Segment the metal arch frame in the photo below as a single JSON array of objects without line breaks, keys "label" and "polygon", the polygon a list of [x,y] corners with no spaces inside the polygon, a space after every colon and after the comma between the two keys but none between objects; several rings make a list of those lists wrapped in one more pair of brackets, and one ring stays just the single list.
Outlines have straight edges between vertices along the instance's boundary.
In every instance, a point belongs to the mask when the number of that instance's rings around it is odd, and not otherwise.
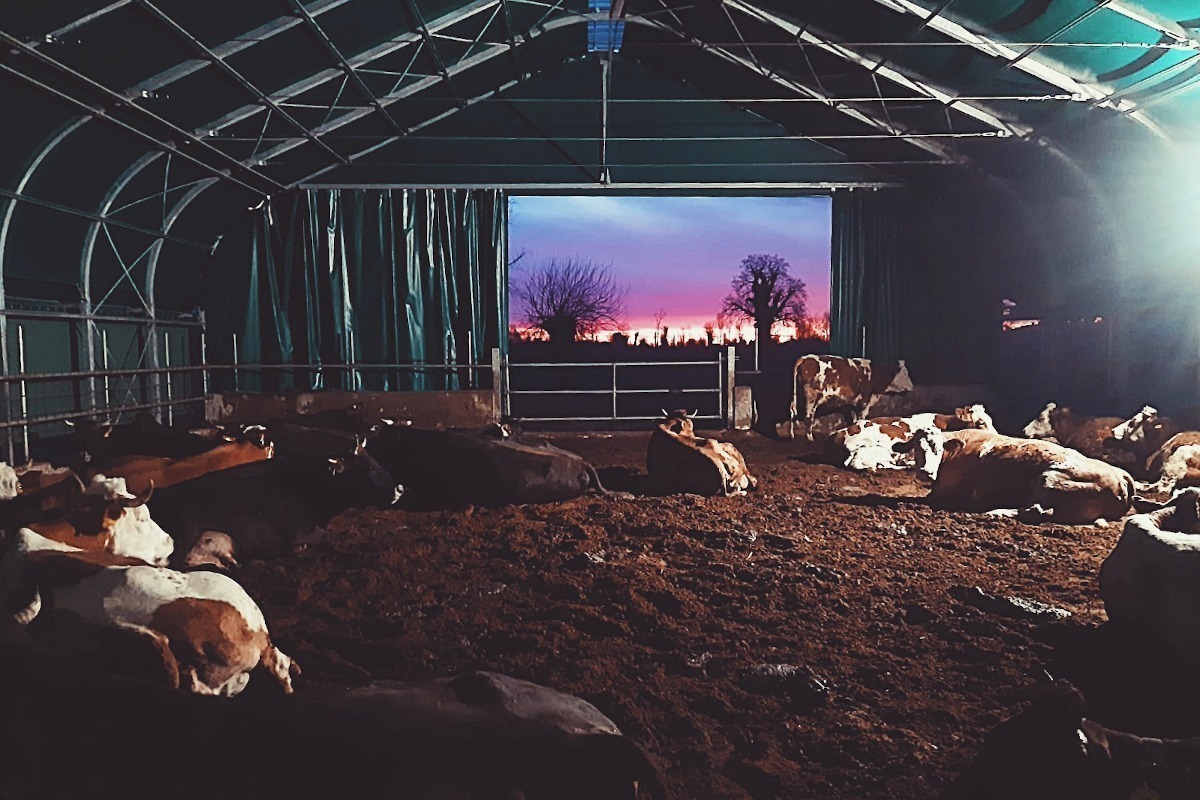
[{"label": "metal arch frame", "polygon": [[[800,26],[744,0],[725,0],[725,4],[787,33],[802,41],[811,43],[830,53],[853,63],[917,93],[940,101],[947,107],[964,114],[992,128],[1002,136],[1025,136],[1033,130],[1029,127],[1004,121],[977,105],[956,99],[951,95],[922,81],[914,80],[895,68],[884,66],[882,60],[871,58],[846,45],[832,42],[828,37],[815,34],[812,29],[802,30]],[[934,24],[931,18],[927,24]]]},{"label": "metal arch frame", "polygon": [[[0,31],[0,43],[32,56],[37,61],[53,70],[66,76],[124,108],[135,110],[138,115],[163,128],[206,151],[213,153],[216,157],[254,175],[256,179],[278,189],[284,188],[268,177],[257,172],[193,134],[181,128],[150,110],[141,106],[115,91],[22,42],[4,31]],[[164,141],[127,122],[122,125],[137,131],[145,137],[155,142],[159,149],[176,152],[212,172],[224,175],[232,180],[243,182],[229,173],[224,173],[214,165],[197,156],[181,151],[174,142]],[[54,91],[49,87],[10,67],[5,68],[48,91]],[[102,109],[92,109],[97,116],[115,120],[112,116]],[[253,190],[261,194],[261,190]]]},{"label": "metal arch frame", "polygon": [[318,39],[329,55],[333,58],[362,94],[367,98],[375,112],[379,114],[392,129],[398,131],[403,129],[391,116],[358,74],[350,63],[320,25],[305,8],[301,0],[290,0],[290,4],[306,26]]},{"label": "metal arch frame", "polygon": [[262,104],[281,117],[310,141],[338,161],[345,161],[343,157],[310,131],[283,108],[232,67],[181,25],[160,9],[150,0],[132,0],[136,5],[147,12],[158,22],[186,41],[214,66],[258,99]]},{"label": "metal arch frame", "polygon": [[701,49],[742,67],[780,86],[803,96],[826,101],[835,110],[869,127],[905,141],[949,163],[964,163],[964,158],[950,149],[931,141],[905,137],[904,132],[871,114],[836,100],[819,90],[777,74],[769,70],[765,71],[754,62],[720,47],[715,47],[659,21],[642,20],[646,24],[690,42]]},{"label": "metal arch frame", "polygon": [[[1026,73],[1044,82],[1069,92],[1093,106],[1110,107],[1136,121],[1165,140],[1166,134],[1152,119],[1141,113],[1137,105],[1131,101],[1122,99],[1094,85],[1082,82],[1052,66],[1032,57],[1033,47],[1021,52],[1006,44],[969,30],[964,26],[942,16],[930,21],[929,27],[950,38],[988,55],[1005,59],[1007,63],[997,73],[1010,67]],[[920,15],[929,11],[911,0],[871,0],[876,4],[907,14]],[[1109,0],[1106,4],[1090,9],[1065,27],[1069,28],[1099,9],[1110,7],[1113,0]],[[1151,24],[1141,17],[1123,14],[1165,34],[1175,35],[1161,27]],[[1128,3],[1120,7],[1128,11]]]}]

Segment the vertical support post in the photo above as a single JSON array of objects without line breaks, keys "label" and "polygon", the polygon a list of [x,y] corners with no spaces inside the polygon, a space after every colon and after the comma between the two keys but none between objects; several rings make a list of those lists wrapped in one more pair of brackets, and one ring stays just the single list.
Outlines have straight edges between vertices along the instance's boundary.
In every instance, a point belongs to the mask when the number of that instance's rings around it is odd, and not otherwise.
[{"label": "vertical support post", "polygon": [[724,368],[725,372],[724,379],[724,417],[726,428],[731,430],[734,428],[735,402],[736,358],[736,346],[727,346],[724,358]]},{"label": "vertical support post", "polygon": [[[0,313],[0,366],[5,377],[10,375],[10,361],[8,349],[8,318],[6,314]],[[4,419],[6,422],[11,420],[12,407],[11,400],[11,383],[5,379],[3,386]],[[12,427],[6,427],[5,431],[6,439],[8,464],[14,463],[15,457],[14,451],[15,447],[14,432]],[[2,280],[0,280],[0,308],[3,308]]]},{"label": "vertical support post", "polygon": [[[511,416],[512,412],[511,405],[511,365],[509,359],[504,359],[502,373],[503,395],[503,400],[502,411],[504,416]],[[498,347],[496,349],[498,354]]]},{"label": "vertical support post", "polygon": [[239,381],[238,366],[239,362],[238,349],[238,336],[235,332],[232,336],[232,362],[233,368],[232,372],[233,390],[235,392],[239,391]]},{"label": "vertical support post", "polygon": [[[80,313],[83,318],[78,327],[78,336],[82,344],[82,354],[83,362],[80,366],[82,371],[91,373],[95,371],[96,363],[94,334],[95,322],[93,318],[91,305],[89,299],[82,299],[80,303]],[[90,377],[85,382],[86,388],[81,402],[89,411],[96,408],[96,386],[94,378]]]},{"label": "vertical support post", "polygon": [[199,334],[199,358],[201,369],[202,393],[206,396],[209,392],[210,379],[208,369],[206,332],[202,328]]},{"label": "vertical support post", "polygon": [[863,324],[862,331],[862,338],[860,355],[863,359],[867,357],[866,345],[867,341],[867,326]]},{"label": "vertical support post", "polygon": [[111,387],[110,383],[111,377],[108,373],[110,369],[108,339],[106,330],[101,330],[102,365],[104,372],[103,380],[105,409],[108,410],[112,408],[111,393]]},{"label": "vertical support post", "polygon": [[617,362],[613,360],[611,369],[612,399],[612,418],[614,422],[618,419],[618,399],[617,376]]},{"label": "vertical support post", "polygon": [[505,393],[502,381],[503,373],[500,349],[494,346],[491,351],[491,364],[493,399],[493,411],[494,421],[498,422],[505,415],[504,406],[504,399]]},{"label": "vertical support post", "polygon": [[17,327],[18,341],[18,366],[21,377],[20,384],[20,404],[22,423],[21,427],[23,448],[23,457],[26,461],[30,461],[29,447],[28,409],[27,404],[27,386],[24,378],[26,370],[23,324]]},{"label": "vertical support post", "polygon": [[163,351],[163,365],[166,370],[164,374],[165,384],[167,424],[173,426],[173,407],[172,376],[169,370],[171,366],[170,347],[170,342],[169,333],[164,330],[163,339],[164,344]]}]

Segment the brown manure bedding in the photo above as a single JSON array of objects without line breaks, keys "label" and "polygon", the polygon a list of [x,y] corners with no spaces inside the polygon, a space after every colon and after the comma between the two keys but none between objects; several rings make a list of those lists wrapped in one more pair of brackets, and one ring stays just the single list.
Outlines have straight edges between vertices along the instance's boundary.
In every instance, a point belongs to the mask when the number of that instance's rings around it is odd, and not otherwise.
[{"label": "brown manure bedding", "polygon": [[[418,679],[475,668],[499,671],[579,695],[598,707],[650,753],[679,798],[915,798],[936,796],[970,762],[987,730],[1023,707],[1051,671],[1084,674],[1105,628],[1095,575],[1120,534],[1120,528],[1032,526],[982,515],[933,511],[918,500],[927,490],[908,473],[859,474],[797,459],[798,444],[739,434],[731,436],[760,480],[759,491],[738,498],[586,496],[563,504],[428,512],[353,510],[333,520],[327,539],[280,561],[251,563],[237,576],[265,611],[275,642],[304,666],[297,693],[379,679]],[[547,437],[591,460],[611,488],[639,490],[648,434],[617,433]],[[1067,610],[1067,621],[991,613],[970,600],[976,587],[994,596],[1012,595]],[[1116,705],[1112,722],[1129,724]],[[1084,691],[1104,689],[1098,677]]]}]

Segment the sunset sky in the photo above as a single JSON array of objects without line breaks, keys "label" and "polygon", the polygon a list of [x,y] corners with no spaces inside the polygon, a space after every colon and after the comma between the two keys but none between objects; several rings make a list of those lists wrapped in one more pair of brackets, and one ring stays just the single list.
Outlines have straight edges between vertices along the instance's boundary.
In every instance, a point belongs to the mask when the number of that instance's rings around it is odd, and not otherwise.
[{"label": "sunset sky", "polygon": [[[743,257],[754,253],[779,254],[791,263],[791,274],[807,282],[810,314],[822,315],[829,307],[831,202],[828,197],[754,198],[732,197],[631,197],[598,196],[548,197],[521,196],[510,199],[510,254],[527,253],[513,270],[534,268],[552,258],[583,258],[610,265],[618,280],[628,285],[627,320],[629,330],[653,329],[656,309],[666,309],[665,326],[698,330],[715,318]],[[520,310],[513,308],[515,322]]]}]

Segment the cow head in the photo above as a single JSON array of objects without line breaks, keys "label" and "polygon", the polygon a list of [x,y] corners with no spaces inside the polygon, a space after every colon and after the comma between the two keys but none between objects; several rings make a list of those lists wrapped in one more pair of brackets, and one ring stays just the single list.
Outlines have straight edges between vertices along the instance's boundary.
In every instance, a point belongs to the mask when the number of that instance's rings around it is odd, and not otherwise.
[{"label": "cow head", "polygon": [[223,571],[235,570],[240,566],[236,558],[236,549],[234,541],[228,534],[220,531],[206,530],[201,533],[196,542],[184,557],[183,564],[188,567],[193,568],[205,566],[211,566]]},{"label": "cow head", "polygon": [[1147,429],[1159,420],[1158,413],[1155,408],[1147,405],[1129,419],[1112,429],[1112,438],[1119,442],[1126,442],[1130,444],[1136,444],[1146,439]]},{"label": "cow head", "polygon": [[105,536],[110,539],[109,550],[116,555],[138,558],[156,566],[165,566],[174,548],[174,540],[151,517],[146,505],[153,493],[153,483],[140,496],[128,492],[123,478],[108,478],[98,474],[86,490],[81,511],[92,515],[78,517],[88,521],[75,525],[80,534]]},{"label": "cow head", "polygon": [[1200,488],[1193,487],[1177,490],[1167,505],[1175,509],[1173,516],[1171,528],[1177,531],[1194,534],[1200,534]]},{"label": "cow head", "polygon": [[920,473],[932,481],[936,481],[940,466],[945,450],[945,444],[942,432],[936,425],[931,424],[924,427],[916,429],[909,440],[895,443],[892,448],[896,453],[912,452],[915,465]]},{"label": "cow head", "polygon": [[363,452],[350,457],[328,458],[330,474],[336,477],[341,477],[351,482],[353,486],[361,492],[367,503],[378,506],[396,505],[403,496],[405,490],[403,484],[398,484],[376,459],[369,455],[364,448]]},{"label": "cow head", "polygon": [[982,404],[975,404],[970,406],[959,407],[955,409],[955,417],[968,427],[993,432],[997,432],[992,419]]},{"label": "cow head", "polygon": [[15,469],[10,465],[6,463],[0,463],[0,500],[10,500],[14,499],[18,496],[20,489],[20,479]]},{"label": "cow head", "polygon": [[692,419],[698,411],[689,412],[684,409],[679,409],[669,412],[664,409],[661,409],[664,418],[659,424],[666,427],[670,432],[686,436],[690,436],[694,435],[694,425]]},{"label": "cow head", "polygon": [[885,388],[884,392],[890,394],[910,392],[915,388],[908,371],[905,360],[902,359],[897,362],[897,370],[889,385]]},{"label": "cow head", "polygon": [[1058,407],[1052,402],[1047,404],[1037,417],[1025,426],[1022,431],[1025,438],[1051,440],[1055,438],[1052,415]]}]

